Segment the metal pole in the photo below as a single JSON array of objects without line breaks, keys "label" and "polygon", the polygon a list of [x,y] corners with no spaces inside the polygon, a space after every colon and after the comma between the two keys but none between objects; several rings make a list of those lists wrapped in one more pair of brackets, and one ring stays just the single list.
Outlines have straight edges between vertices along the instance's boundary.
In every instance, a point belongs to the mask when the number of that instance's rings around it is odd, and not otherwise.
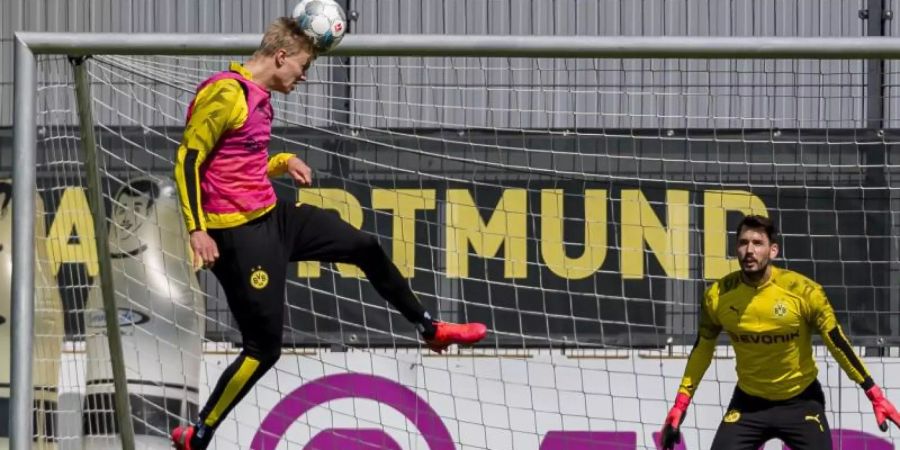
[{"label": "metal pole", "polygon": [[[326,55],[333,56],[435,56],[583,58],[660,58],[753,59],[803,58],[816,59],[900,59],[900,40],[890,37],[703,37],[677,36],[653,37],[607,36],[580,36],[576,39],[566,36],[433,35],[369,35],[358,34],[345,36],[340,45]],[[16,34],[37,54],[93,55],[106,54],[144,55],[248,55],[259,46],[261,34],[127,33],[64,33],[24,32]]]},{"label": "metal pole", "polygon": [[[883,69],[884,61],[881,59],[871,59],[867,61],[866,92],[866,116],[867,122],[866,127],[877,130],[882,129],[883,117]],[[867,35],[870,37],[881,37],[883,34],[883,7],[882,0],[868,0],[867,4],[868,8],[864,17],[867,17]]]},{"label": "metal pole", "polygon": [[33,394],[32,389],[32,361],[34,306],[34,277],[35,261],[34,250],[36,169],[35,165],[36,135],[35,97],[36,93],[36,63],[34,55],[25,43],[17,37],[15,41],[14,117],[13,198],[11,309],[11,401],[9,414],[10,450],[29,450],[32,445]]},{"label": "metal pole", "polygon": [[[885,95],[884,86],[885,80],[884,75],[885,61],[881,59],[868,59],[866,63],[866,118],[867,137],[875,141],[860,146],[863,160],[866,166],[863,196],[867,206],[866,216],[868,234],[877,239],[870,247],[869,261],[884,262],[873,269],[873,281],[883,277],[888,286],[895,285],[897,281],[891,278],[891,267],[893,263],[891,256],[891,194],[887,178],[887,155],[888,147],[884,139],[884,109]],[[884,23],[886,16],[883,0],[868,0],[866,13],[860,16],[867,19],[866,32],[869,37],[882,37],[884,33]],[[888,316],[887,330],[881,330],[881,323],[876,324],[875,330],[878,336],[897,337],[900,332],[898,328],[898,317],[896,313]],[[885,356],[887,348],[881,337],[865,347],[865,356]],[[897,311],[896,298],[889,295],[883,300],[889,311]],[[876,303],[876,310],[883,305]]]},{"label": "metal pole", "polygon": [[87,175],[87,192],[94,226],[98,259],[101,294],[104,306],[104,314],[113,376],[115,413],[123,450],[134,450],[135,442],[127,384],[127,377],[115,298],[106,219],[106,210],[102,193],[98,152],[95,140],[91,105],[90,88],[85,65],[86,57],[71,58],[74,71],[76,97],[79,120],[81,146],[85,156],[85,168]]},{"label": "metal pole", "polygon": [[[331,67],[331,81],[330,86],[332,99],[331,104],[331,128],[335,130],[336,134],[348,133],[351,120],[350,81],[352,74],[349,57],[332,56],[337,63]],[[350,161],[347,156],[355,150],[348,139],[342,139],[335,137],[324,144],[331,153],[331,165],[332,175],[339,178],[350,174]],[[351,33],[354,26],[354,11],[349,10],[349,0],[337,0],[342,8],[349,13],[346,32]]]}]

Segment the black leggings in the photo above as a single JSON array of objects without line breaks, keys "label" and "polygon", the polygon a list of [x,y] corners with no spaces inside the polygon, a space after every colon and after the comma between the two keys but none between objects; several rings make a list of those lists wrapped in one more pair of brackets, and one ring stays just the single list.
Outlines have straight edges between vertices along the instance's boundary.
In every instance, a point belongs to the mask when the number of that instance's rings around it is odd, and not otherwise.
[{"label": "black leggings", "polygon": [[335,212],[308,205],[296,206],[292,203],[279,201],[275,208],[264,216],[238,227],[208,231],[217,244],[220,256],[211,269],[223,287],[229,307],[238,325],[243,341],[243,349],[240,355],[223,373],[201,413],[199,418],[214,429],[264,373],[275,364],[281,354],[286,276],[288,262],[312,261],[350,263],[358,266],[379,294],[391,303],[407,319],[417,324],[429,319],[424,308],[409,287],[408,283],[384,251],[376,238],[349,225]]},{"label": "black leggings", "polygon": [[770,439],[780,439],[793,450],[832,450],[831,434],[824,408],[824,396],[820,383],[816,380],[798,395],[789,399],[780,401],[772,401],[750,395],[737,388],[715,436],[711,450],[757,450]]}]

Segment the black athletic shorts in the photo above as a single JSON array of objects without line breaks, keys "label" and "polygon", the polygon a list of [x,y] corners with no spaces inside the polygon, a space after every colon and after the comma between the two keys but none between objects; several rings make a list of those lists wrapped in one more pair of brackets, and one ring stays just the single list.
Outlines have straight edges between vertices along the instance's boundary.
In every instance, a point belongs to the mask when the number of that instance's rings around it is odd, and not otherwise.
[{"label": "black athletic shorts", "polygon": [[229,307],[242,335],[244,349],[251,354],[265,354],[282,345],[282,339],[287,269],[289,262],[296,261],[353,262],[358,249],[373,237],[349,225],[336,212],[309,205],[297,205],[284,201],[279,201],[269,213],[250,222],[233,228],[207,230],[218,246],[220,256],[212,267],[212,271],[223,287]]},{"label": "black athletic shorts", "polygon": [[815,380],[803,392],[787,400],[773,401],[750,395],[737,388],[719,427],[711,447],[712,450],[758,450],[767,440],[780,439],[793,450],[832,450],[831,434],[826,416],[824,394],[819,382]]}]

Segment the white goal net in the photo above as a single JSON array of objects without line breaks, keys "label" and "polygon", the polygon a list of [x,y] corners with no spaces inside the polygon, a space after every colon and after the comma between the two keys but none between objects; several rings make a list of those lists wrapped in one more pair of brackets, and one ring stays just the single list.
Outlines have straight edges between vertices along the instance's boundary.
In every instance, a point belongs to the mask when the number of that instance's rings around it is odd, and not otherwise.
[{"label": "white goal net", "polygon": [[[737,268],[732,249],[734,226],[745,213],[769,214],[784,231],[781,264],[823,283],[845,330],[888,395],[900,393],[898,259],[900,228],[900,159],[892,85],[885,89],[885,111],[876,128],[867,114],[866,60],[569,59],[428,57],[320,57],[304,84],[289,96],[274,95],[275,121],[271,152],[295,152],[315,170],[313,187],[300,189],[286,178],[273,180],[278,196],[335,210],[343,219],[377,237],[422,301],[440,320],[486,322],[491,334],[482,344],[437,357],[420,344],[412,326],[383,300],[353,266],[304,263],[289,268],[282,358],[218,429],[213,449],[656,449],[653,438],[671,404],[695,335],[698,301],[709,282]],[[38,266],[36,308],[53,317],[35,322],[36,441],[49,448],[118,448],[111,363],[98,276],[104,260],[112,268],[133,426],[139,448],[167,448],[168,429],[191,420],[242,343],[220,287],[211,273],[190,271],[186,237],[171,176],[186,109],[199,82],[226,67],[229,57],[96,56],[87,61],[111,255],[97,254],[70,60],[42,55],[38,60]],[[900,436],[877,432],[869,404],[821,347],[816,347],[831,425],[841,449],[892,449]],[[734,361],[724,339],[684,422],[686,449],[708,448],[735,385]]]}]

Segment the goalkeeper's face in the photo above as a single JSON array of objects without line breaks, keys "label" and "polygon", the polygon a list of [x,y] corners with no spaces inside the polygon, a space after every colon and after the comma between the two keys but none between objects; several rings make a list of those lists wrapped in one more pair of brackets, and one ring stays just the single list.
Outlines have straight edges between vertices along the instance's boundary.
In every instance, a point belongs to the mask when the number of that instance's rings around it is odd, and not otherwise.
[{"label": "goalkeeper's face", "polygon": [[770,263],[778,254],[779,248],[777,243],[772,243],[764,228],[743,228],[737,238],[737,254],[742,270],[745,275],[751,276],[764,274]]}]

